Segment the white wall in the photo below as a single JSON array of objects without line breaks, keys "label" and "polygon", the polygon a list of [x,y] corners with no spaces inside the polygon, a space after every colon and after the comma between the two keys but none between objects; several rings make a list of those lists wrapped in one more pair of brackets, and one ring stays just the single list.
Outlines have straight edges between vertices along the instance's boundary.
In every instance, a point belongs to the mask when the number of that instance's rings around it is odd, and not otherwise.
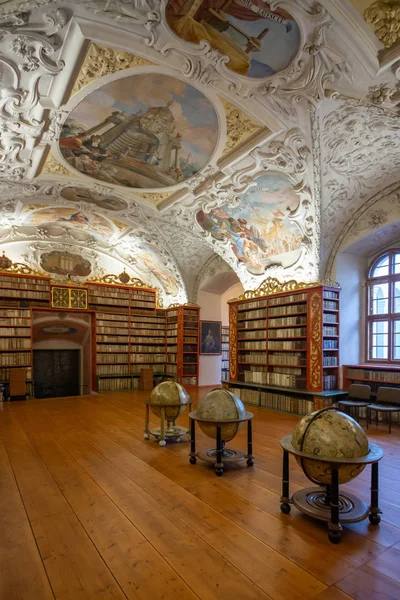
[{"label": "white wall", "polygon": [[341,254],[337,256],[336,265],[336,273],[333,278],[342,285],[341,298],[340,325],[340,360],[341,364],[352,364],[363,363],[365,359],[365,284],[367,264],[366,258],[351,254]]}]

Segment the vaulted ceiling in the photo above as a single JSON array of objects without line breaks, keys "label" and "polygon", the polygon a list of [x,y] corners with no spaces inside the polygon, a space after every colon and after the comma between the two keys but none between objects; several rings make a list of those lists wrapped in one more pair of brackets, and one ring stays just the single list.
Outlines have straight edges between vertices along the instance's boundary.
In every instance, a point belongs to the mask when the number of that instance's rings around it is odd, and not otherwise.
[{"label": "vaulted ceiling", "polygon": [[337,254],[343,251],[372,252],[386,237],[397,238],[400,209],[400,14],[396,2],[353,0],[287,0],[267,3],[263,0],[40,0],[24,2],[0,2],[0,244],[10,258],[58,279],[68,273],[78,280],[125,272],[161,289],[165,304],[195,300],[197,291],[209,276],[208,289],[220,291],[239,280],[247,290],[256,288],[266,276],[311,281],[332,275]]}]

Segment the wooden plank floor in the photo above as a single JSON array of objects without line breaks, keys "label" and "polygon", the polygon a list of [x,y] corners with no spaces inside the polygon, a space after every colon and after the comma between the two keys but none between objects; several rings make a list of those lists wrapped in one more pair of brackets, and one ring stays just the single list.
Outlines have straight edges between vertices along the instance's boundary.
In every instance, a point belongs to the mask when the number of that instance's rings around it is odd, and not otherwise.
[{"label": "wooden plank floor", "polygon": [[[188,442],[161,447],[154,441],[143,441],[144,411],[142,401],[149,393],[123,392],[89,396],[0,404],[0,600],[96,599],[189,600],[250,600],[255,599],[298,600],[308,598],[323,600],[373,600],[400,599],[400,426],[394,426],[390,436],[385,425],[370,429],[370,438],[384,447],[386,454],[380,468],[380,495],[383,518],[379,527],[370,526],[368,520],[345,527],[342,542],[337,547],[328,542],[326,525],[307,518],[293,508],[289,516],[280,513],[281,463],[280,439],[292,431],[299,417],[255,408],[254,435],[255,466],[236,465],[217,479],[211,467],[199,461],[194,467],[188,463]],[[369,467],[347,487],[368,502],[370,482]],[[291,493],[310,484],[294,461],[291,465]],[[199,433],[198,447],[209,448],[211,440]],[[239,433],[233,445],[245,448],[245,432]],[[193,391],[195,401],[208,389]]]}]

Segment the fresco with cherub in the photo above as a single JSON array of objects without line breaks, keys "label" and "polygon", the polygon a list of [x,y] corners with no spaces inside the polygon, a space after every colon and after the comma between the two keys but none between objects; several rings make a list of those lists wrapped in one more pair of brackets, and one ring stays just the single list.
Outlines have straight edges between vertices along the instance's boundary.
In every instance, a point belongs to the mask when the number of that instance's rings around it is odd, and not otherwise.
[{"label": "fresco with cherub", "polygon": [[152,189],[174,186],[190,178],[206,165],[215,150],[219,133],[218,116],[211,102],[198,90],[185,82],[169,76],[155,73],[145,73],[115,80],[88,94],[72,111],[64,124],[59,142],[60,151],[71,167],[84,174],[102,181],[131,188]]},{"label": "fresco with cherub", "polygon": [[291,215],[296,211],[299,205],[299,197],[294,190],[288,178],[278,174],[264,174],[256,179],[246,192],[241,195],[239,203],[235,207],[224,205],[213,209],[209,212],[199,211],[196,216],[198,224],[216,240],[229,242],[232,250],[239,262],[244,264],[249,272],[256,275],[262,275],[269,266],[278,265],[287,268],[293,265],[300,258],[301,250],[302,233],[296,221],[291,219]]},{"label": "fresco with cherub", "polygon": [[292,15],[280,6],[272,10],[270,3],[262,0],[169,0],[166,10],[167,22],[176,35],[188,42],[198,43],[205,39],[215,49],[229,58],[227,68],[239,74],[254,78],[265,78],[286,68],[294,60],[300,45],[300,30]]}]

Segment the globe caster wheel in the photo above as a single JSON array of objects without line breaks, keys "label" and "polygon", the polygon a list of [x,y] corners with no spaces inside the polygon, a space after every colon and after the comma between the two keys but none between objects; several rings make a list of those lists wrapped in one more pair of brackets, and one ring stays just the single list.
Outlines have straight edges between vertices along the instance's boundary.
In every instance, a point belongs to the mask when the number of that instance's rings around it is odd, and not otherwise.
[{"label": "globe caster wheel", "polygon": [[223,468],[216,468],[215,471],[216,476],[220,477],[222,476],[224,471]]},{"label": "globe caster wheel", "polygon": [[369,518],[370,523],[373,525],[377,525],[380,523],[381,519],[380,515],[375,513],[370,513],[368,518]]},{"label": "globe caster wheel", "polygon": [[189,461],[192,465],[196,464],[197,460],[195,456],[191,456]]},{"label": "globe caster wheel", "polygon": [[291,506],[287,503],[282,503],[280,507],[282,513],[287,514],[289,514],[291,511]]},{"label": "globe caster wheel", "polygon": [[330,542],[334,544],[338,544],[341,540],[341,532],[339,531],[329,531],[328,535]]},{"label": "globe caster wheel", "polygon": [[144,438],[145,440],[149,440],[150,439],[150,435],[148,433],[144,433]]},{"label": "globe caster wheel", "polygon": [[254,459],[250,458],[252,459],[248,458],[250,459],[247,459],[247,465],[248,467],[252,467],[254,464]]},{"label": "globe caster wheel", "polygon": [[160,440],[159,442],[159,446],[164,447],[166,446],[166,441],[164,440]]}]

